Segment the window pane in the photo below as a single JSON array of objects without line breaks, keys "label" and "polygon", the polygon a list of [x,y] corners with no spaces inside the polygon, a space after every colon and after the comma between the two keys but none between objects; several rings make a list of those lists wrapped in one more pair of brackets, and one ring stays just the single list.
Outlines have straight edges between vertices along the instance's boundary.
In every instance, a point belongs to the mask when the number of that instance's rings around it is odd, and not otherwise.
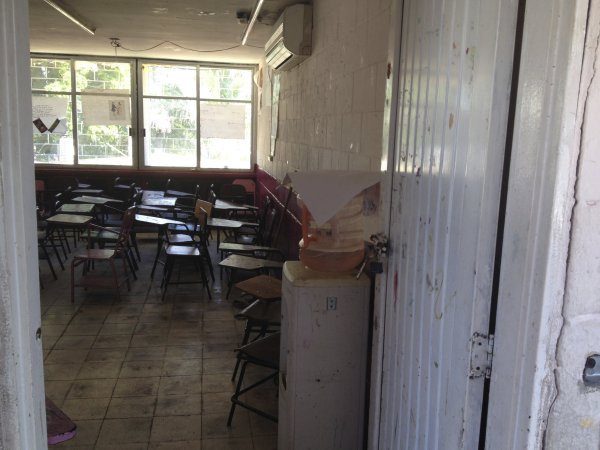
[{"label": "window pane", "polygon": [[78,160],[80,164],[117,165],[132,165],[132,139],[129,135],[129,129],[131,125],[130,112],[130,97],[77,95]]},{"label": "window pane", "polygon": [[40,94],[32,96],[33,112],[32,116],[34,159],[34,163],[59,164],[74,164],[74,155],[71,113],[71,97],[67,95]]},{"label": "window pane", "polygon": [[70,61],[66,60],[47,59],[31,58],[31,81],[32,89],[38,90],[70,92],[71,86],[71,82]]},{"label": "window pane", "polygon": [[129,63],[113,62],[83,61],[76,61],[75,64],[77,91],[83,91],[90,90],[121,89],[129,92],[131,87],[131,67]]},{"label": "window pane", "polygon": [[153,96],[192,97],[196,97],[196,68],[192,66],[151,65],[145,63],[142,67],[143,75],[143,87],[144,95]]},{"label": "window pane", "polygon": [[145,164],[149,166],[196,167],[197,163],[196,138],[196,100],[158,99],[144,99],[144,117],[145,137],[144,141],[145,157]]},{"label": "window pane", "polygon": [[251,153],[251,105],[247,103],[219,102],[208,102],[204,101],[200,103],[201,131],[201,168],[210,168],[249,169],[251,163],[250,159]]},{"label": "window pane", "polygon": [[219,68],[200,68],[200,82],[201,98],[208,99],[248,100],[251,100],[252,84],[252,70]]}]

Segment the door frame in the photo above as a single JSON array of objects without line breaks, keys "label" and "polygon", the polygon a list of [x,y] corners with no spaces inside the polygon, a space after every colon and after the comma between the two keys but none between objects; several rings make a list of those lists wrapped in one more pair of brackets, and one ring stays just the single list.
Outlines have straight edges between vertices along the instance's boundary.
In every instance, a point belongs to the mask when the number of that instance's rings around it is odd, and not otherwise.
[{"label": "door frame", "polygon": [[570,234],[570,220],[575,201],[573,193],[581,139],[581,101],[583,57],[589,1],[566,2],[559,0],[526,0],[526,7],[508,193],[500,278],[494,354],[485,447],[509,449],[542,448],[546,421],[552,401],[556,394],[554,369],[556,364],[556,346],[563,323],[562,311]]},{"label": "door frame", "polygon": [[0,417],[0,448],[23,449],[47,449],[43,370],[37,243],[35,239],[36,231],[33,152],[31,116],[31,84],[30,79],[28,2],[20,0],[0,0],[0,287]]}]

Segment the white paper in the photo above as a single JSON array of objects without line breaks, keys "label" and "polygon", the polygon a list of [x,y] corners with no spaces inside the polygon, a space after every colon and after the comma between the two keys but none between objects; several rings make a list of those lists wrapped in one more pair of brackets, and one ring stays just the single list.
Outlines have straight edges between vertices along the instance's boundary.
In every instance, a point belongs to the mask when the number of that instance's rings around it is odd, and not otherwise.
[{"label": "white paper", "polygon": [[[107,95],[97,96],[99,95],[81,95],[82,104],[83,122],[85,126],[94,125],[130,125],[130,99],[127,97],[118,97]],[[129,92],[123,89],[124,94]]]},{"label": "white paper", "polygon": [[381,179],[381,172],[353,171],[316,171],[314,172],[298,172],[288,173],[284,180],[284,184],[291,184],[295,192],[299,194],[311,214],[319,226],[325,223],[339,211],[358,194],[365,189],[378,183]]},{"label": "white paper", "polygon": [[245,105],[227,104],[202,103],[201,106],[200,118],[201,138],[239,139],[241,140],[245,139],[246,127],[246,109]]},{"label": "white paper", "polygon": [[[48,129],[56,120],[60,120],[59,124],[54,128],[53,133],[56,134],[66,134],[67,130],[66,121],[66,115],[68,104],[68,98],[64,97],[46,97],[33,95],[32,98],[32,120],[40,119]],[[34,133],[40,133],[37,127],[33,125]],[[50,134],[50,131],[45,132]]]}]

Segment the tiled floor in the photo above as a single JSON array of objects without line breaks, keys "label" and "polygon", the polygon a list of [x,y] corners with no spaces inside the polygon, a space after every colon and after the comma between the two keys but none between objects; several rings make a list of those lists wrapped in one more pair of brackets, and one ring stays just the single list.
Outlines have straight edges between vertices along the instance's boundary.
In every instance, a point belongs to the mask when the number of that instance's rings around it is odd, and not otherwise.
[{"label": "tiled floor", "polygon": [[[232,427],[225,427],[234,385],[230,379],[235,360],[233,350],[240,341],[243,323],[234,320],[232,302],[224,299],[219,278],[211,287],[213,299],[209,300],[201,285],[182,285],[170,287],[165,302],[161,304],[158,275],[152,283],[149,278],[154,246],[150,241],[141,245],[143,262],[130,291],[117,303],[112,292],[77,289],[74,306],[70,302],[68,269],[59,273],[59,281],[52,281],[45,261],[40,262],[45,289],[41,290],[46,394],[78,424],[76,438],[57,446],[81,449],[135,450],[139,449],[268,450],[276,448],[277,425],[240,407],[236,410]],[[269,384],[249,394],[247,398],[275,414],[277,408],[276,385]],[[248,381],[262,374],[249,372],[247,376]]]}]

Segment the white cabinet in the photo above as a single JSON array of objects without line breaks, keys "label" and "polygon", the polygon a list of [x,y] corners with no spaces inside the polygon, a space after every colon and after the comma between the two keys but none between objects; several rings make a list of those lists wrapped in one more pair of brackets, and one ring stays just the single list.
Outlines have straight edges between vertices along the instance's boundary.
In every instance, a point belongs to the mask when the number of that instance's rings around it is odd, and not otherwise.
[{"label": "white cabinet", "polygon": [[295,450],[362,449],[364,428],[367,352],[369,321],[369,279],[364,275],[358,281],[351,275],[327,274],[306,269],[300,261],[285,262],[283,274],[281,349],[279,395],[279,424],[278,449],[283,450]]}]

